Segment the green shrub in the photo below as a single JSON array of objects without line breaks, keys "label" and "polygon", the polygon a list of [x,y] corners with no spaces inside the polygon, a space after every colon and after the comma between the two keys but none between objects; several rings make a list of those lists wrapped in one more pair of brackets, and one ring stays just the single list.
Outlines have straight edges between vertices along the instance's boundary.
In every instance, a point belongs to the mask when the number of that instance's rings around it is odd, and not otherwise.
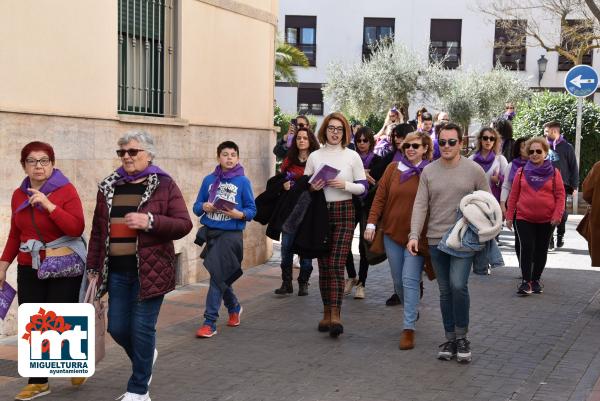
[{"label": "green shrub", "polygon": [[[549,92],[547,91],[533,95],[528,101],[522,102],[517,105],[517,113],[513,121],[514,137],[543,135],[543,123],[554,120],[560,122],[562,135],[575,147],[576,120],[577,110],[577,98],[564,93]],[[580,182],[582,182],[594,163],[600,159],[600,106],[592,102],[584,101],[582,124],[582,133],[580,163]]]}]

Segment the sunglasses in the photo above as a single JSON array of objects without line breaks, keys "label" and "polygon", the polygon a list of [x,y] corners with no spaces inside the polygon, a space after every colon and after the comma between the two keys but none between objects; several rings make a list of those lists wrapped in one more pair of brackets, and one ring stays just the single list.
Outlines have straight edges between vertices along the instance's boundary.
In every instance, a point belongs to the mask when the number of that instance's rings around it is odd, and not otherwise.
[{"label": "sunglasses", "polygon": [[355,142],[358,143],[369,143],[369,140],[367,139],[356,139]]},{"label": "sunglasses", "polygon": [[543,154],[543,150],[539,149],[534,149],[536,150],[531,149],[528,151],[529,155],[533,155],[535,153],[539,155]]},{"label": "sunglasses", "polygon": [[509,107],[504,108],[507,110],[514,110],[514,107],[513,106],[509,106]]},{"label": "sunglasses", "polygon": [[480,140],[485,141],[495,142],[496,138],[491,136],[481,136]]},{"label": "sunglasses", "polygon": [[307,126],[306,124],[302,123],[297,123],[297,127],[300,128],[306,128]]},{"label": "sunglasses", "polygon": [[410,148],[417,150],[418,149],[422,146],[422,144],[416,143],[404,143],[402,146],[402,148],[406,150]]},{"label": "sunglasses", "polygon": [[439,138],[438,143],[441,147],[443,147],[447,145],[451,147],[453,147],[457,145],[458,143],[458,139],[450,139],[448,140],[444,139],[440,139]]},{"label": "sunglasses", "polygon": [[125,154],[129,154],[129,156],[134,157],[140,152],[141,152],[145,151],[142,149],[138,149],[132,148],[130,149],[120,149],[116,151],[116,152],[119,158],[120,156],[121,158],[125,156]]}]

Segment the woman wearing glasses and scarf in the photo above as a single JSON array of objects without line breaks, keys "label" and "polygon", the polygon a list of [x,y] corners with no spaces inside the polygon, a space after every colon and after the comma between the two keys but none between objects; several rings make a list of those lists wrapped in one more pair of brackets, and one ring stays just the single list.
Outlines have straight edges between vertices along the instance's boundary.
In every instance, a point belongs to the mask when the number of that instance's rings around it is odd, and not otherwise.
[{"label": "woman wearing glasses and scarf", "polygon": [[141,131],[132,131],[119,138],[117,154],[121,160],[122,166],[100,182],[94,214],[88,256],[88,274],[99,275],[97,297],[109,292],[108,331],[119,345],[124,348],[132,363],[132,372],[123,401],[150,401],[148,389],[151,379],[153,364],[157,355],[155,344],[156,323],[164,295],[175,288],[175,256],[173,240],[182,238],[191,231],[192,225],[186,204],[179,188],[168,174],[152,163],[155,156],[154,141],[148,133]]},{"label": "woman wearing glasses and scarf", "polygon": [[360,257],[358,279],[354,263],[354,257],[350,249],[346,262],[346,269],[348,273],[348,277],[345,282],[344,295],[348,295],[352,292],[352,287],[356,286],[354,299],[365,299],[365,286],[369,264],[367,260],[367,245],[362,238],[365,228],[365,222],[368,215],[375,192],[374,188],[377,182],[370,174],[371,168],[381,162],[381,158],[373,152],[375,142],[372,131],[369,127],[360,127],[357,131],[354,137],[354,142],[355,148],[361,159],[365,172],[369,186],[369,192],[363,196],[353,196],[356,215],[355,225],[360,224],[359,249]]},{"label": "woman wearing glasses and scarf", "polygon": [[[404,324],[399,346],[401,350],[406,350],[414,347],[414,334],[420,296],[420,288],[421,276],[425,262],[423,254],[411,255],[406,248],[410,226],[412,210],[419,183],[420,174],[432,158],[433,150],[433,143],[429,135],[420,132],[407,135],[402,146],[402,153],[398,161],[389,165],[380,181],[369,215],[367,227],[363,237],[370,242],[374,239],[376,226],[380,224],[384,233],[384,245],[389,262],[396,294],[403,295],[404,313]],[[423,234],[421,240],[423,244],[427,243],[426,239]],[[434,273],[429,269],[428,276],[432,278]],[[421,249],[426,250],[424,245]]]},{"label": "woman wearing glasses and scarf", "polygon": [[321,165],[328,165],[338,170],[338,174],[335,178],[327,180],[317,179],[311,183],[311,191],[318,191],[323,190],[328,209],[329,228],[328,243],[330,248],[328,253],[318,259],[319,271],[319,283],[324,309],[323,319],[318,323],[318,330],[324,332],[328,331],[331,337],[337,337],[344,332],[340,315],[344,286],[344,266],[351,244],[355,222],[355,212],[352,199],[353,195],[362,195],[368,190],[368,185],[363,164],[360,157],[356,152],[346,148],[348,143],[351,129],[347,119],[340,113],[332,113],[325,117],[318,133],[318,140],[325,146],[309,155],[304,174],[308,176],[315,174]]},{"label": "woman wearing glasses and scarf", "polygon": [[[84,229],[84,219],[81,201],[75,188],[55,165],[55,152],[50,144],[35,141],[27,144],[21,151],[21,164],[27,176],[12,195],[11,206],[12,211],[10,231],[0,261],[0,286],[4,285],[7,270],[12,261],[17,257],[17,288],[19,305],[25,303],[77,303],[78,299],[82,276],[39,279],[36,270],[46,257],[50,256],[51,249],[39,251],[39,258],[33,258],[26,246],[29,241],[33,240],[49,243],[63,237],[80,237]],[[18,400],[27,400],[51,393],[47,377],[29,378],[28,383],[14,399]],[[72,384],[78,386],[84,382],[85,378],[71,378]],[[55,248],[53,252],[69,252],[62,248]]]},{"label": "woman wearing glasses and scarf", "polygon": [[488,127],[484,127],[479,132],[477,136],[476,153],[468,158],[480,165],[483,169],[489,182],[492,193],[499,202],[502,190],[502,186],[504,179],[504,172],[508,164],[506,158],[500,153],[501,145],[501,139],[498,133],[495,129]]},{"label": "woman wearing glasses and scarf", "polygon": [[517,171],[508,200],[508,204],[506,216],[506,226],[512,230],[513,219],[517,218],[514,224],[520,244],[520,255],[519,260],[522,273],[522,282],[518,289],[517,293],[524,296],[534,293],[539,294],[543,292],[543,285],[539,282],[547,260],[548,244],[554,228],[560,223],[565,206],[565,190],[560,172],[552,165],[551,161],[546,159],[549,149],[549,145],[543,137],[536,137],[529,140],[526,145],[529,160],[524,167]]}]

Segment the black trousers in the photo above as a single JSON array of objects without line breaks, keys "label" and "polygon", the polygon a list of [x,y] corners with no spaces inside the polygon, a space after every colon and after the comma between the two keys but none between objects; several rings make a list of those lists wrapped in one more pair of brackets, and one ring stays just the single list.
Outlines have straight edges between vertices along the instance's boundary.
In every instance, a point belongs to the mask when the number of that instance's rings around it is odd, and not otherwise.
[{"label": "black trousers", "polygon": [[[37,278],[37,271],[30,266],[18,265],[17,270],[17,281],[18,301],[19,305],[26,303],[78,303],[82,276],[70,278],[56,278],[41,280]],[[42,384],[47,382],[49,378],[43,377],[37,377],[35,378],[29,378],[28,384]]]},{"label": "black trousers", "polygon": [[[366,255],[366,242],[363,237],[366,229],[366,220],[369,210],[361,201],[354,198],[353,202],[355,210],[355,227],[359,223],[359,251],[360,257],[359,262],[358,283],[365,285],[368,273],[369,264]],[[346,271],[349,278],[356,278],[357,274],[355,269],[353,255],[350,248],[346,261]]]},{"label": "black trousers", "polygon": [[515,220],[515,229],[520,246],[520,252],[519,260],[522,273],[522,277],[524,281],[532,281],[539,280],[546,265],[548,249],[548,244],[554,227],[549,223],[533,223],[522,220]]}]

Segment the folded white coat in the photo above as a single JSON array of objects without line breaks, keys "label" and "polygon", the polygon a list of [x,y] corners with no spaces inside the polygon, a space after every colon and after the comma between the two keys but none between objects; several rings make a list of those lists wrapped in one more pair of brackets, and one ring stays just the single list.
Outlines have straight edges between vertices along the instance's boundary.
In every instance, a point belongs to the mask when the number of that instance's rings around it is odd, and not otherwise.
[{"label": "folded white coat", "polygon": [[463,249],[462,244],[462,240],[469,223],[478,228],[479,241],[481,244],[493,239],[500,233],[502,226],[502,214],[500,206],[495,197],[490,192],[478,190],[462,198],[459,207],[463,216],[454,226],[446,242],[447,246],[453,249],[459,250]]}]

